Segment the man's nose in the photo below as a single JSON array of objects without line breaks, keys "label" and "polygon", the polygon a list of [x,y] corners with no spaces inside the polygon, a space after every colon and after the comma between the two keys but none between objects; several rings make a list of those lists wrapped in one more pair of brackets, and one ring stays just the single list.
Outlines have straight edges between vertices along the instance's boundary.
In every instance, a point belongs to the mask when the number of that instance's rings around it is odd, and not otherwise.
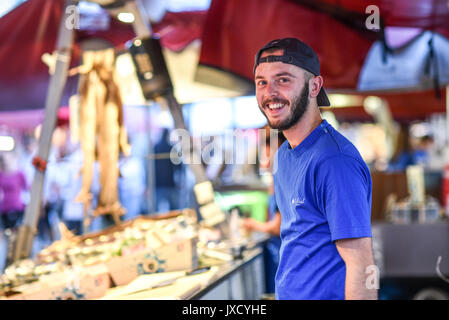
[{"label": "man's nose", "polygon": [[273,97],[274,97],[278,96],[279,92],[278,93],[278,88],[275,82],[270,81],[267,85],[267,92],[266,92],[268,96]]}]

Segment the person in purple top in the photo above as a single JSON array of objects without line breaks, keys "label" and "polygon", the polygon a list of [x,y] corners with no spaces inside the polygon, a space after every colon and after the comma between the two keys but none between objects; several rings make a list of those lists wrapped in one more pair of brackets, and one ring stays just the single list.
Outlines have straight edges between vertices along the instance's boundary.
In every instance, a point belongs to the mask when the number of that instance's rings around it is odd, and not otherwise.
[{"label": "person in purple top", "polygon": [[6,153],[0,156],[0,213],[2,224],[4,229],[10,229],[18,226],[24,214],[25,204],[22,199],[22,192],[27,190],[27,185],[25,176],[23,172],[15,168],[16,164],[13,154]]}]

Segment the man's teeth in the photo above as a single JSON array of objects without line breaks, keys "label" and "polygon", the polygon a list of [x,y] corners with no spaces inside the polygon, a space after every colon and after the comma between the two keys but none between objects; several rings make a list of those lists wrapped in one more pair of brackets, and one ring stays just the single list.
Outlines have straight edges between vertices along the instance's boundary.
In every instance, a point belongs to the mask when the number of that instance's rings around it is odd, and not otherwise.
[{"label": "man's teeth", "polygon": [[278,109],[283,107],[285,105],[281,103],[276,103],[274,104],[269,104],[268,107],[273,110],[274,109]]}]

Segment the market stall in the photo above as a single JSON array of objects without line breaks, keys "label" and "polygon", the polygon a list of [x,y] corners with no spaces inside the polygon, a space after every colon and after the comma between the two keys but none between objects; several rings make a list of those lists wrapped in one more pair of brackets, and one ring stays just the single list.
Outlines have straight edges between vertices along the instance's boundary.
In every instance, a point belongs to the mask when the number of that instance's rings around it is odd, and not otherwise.
[{"label": "market stall", "polygon": [[[199,99],[254,95],[252,68],[254,53],[265,42],[280,35],[300,37],[316,49],[322,63],[322,72],[332,107],[320,110],[344,134],[350,137],[370,167],[373,183],[372,217],[375,258],[384,280],[403,278],[424,280],[421,287],[426,287],[428,280],[441,281],[440,273],[449,273],[447,238],[448,201],[447,166],[449,131],[447,112],[449,107],[448,8],[443,1],[424,1],[431,10],[417,10],[417,1],[373,1],[382,9],[380,29],[365,29],[365,6],[351,1],[213,1],[208,11],[168,13],[157,21],[147,16],[147,1],[93,1],[100,8],[79,31],[64,27],[65,10],[78,1],[30,0],[0,19],[0,33],[5,40],[2,63],[0,107],[5,114],[0,123],[23,128],[41,123],[39,151],[33,162],[36,172],[22,229],[10,237],[10,262],[1,278],[0,299],[260,299],[264,292],[262,245],[269,237],[264,234],[247,234],[240,228],[241,218],[250,216],[261,223],[267,220],[268,184],[260,176],[258,164],[251,164],[251,172],[220,163],[213,179],[202,161],[190,163],[194,205],[159,216],[141,216],[122,222],[125,211],[118,199],[119,162],[130,155],[124,116],[126,106],[157,104],[170,115],[173,128],[185,130],[192,145],[177,145],[185,156],[194,155],[204,142],[201,134],[194,135],[190,124],[208,121],[214,126],[212,119],[191,121],[193,105]],[[84,205],[83,235],[75,235],[60,225],[61,238],[29,259],[37,226],[52,135],[60,120],[74,124],[82,114],[79,136],[84,154],[83,187],[75,199]],[[391,170],[389,161],[406,148],[409,139],[414,141],[431,134],[435,139],[429,167]],[[100,200],[96,202],[90,191],[95,160],[100,163]],[[89,231],[91,220],[104,215],[112,215],[114,226],[93,232]],[[132,12],[135,20],[126,24],[117,19],[122,11]],[[30,18],[10,33],[17,17],[27,14]],[[153,154],[151,149],[146,158],[170,158],[171,154]],[[297,20],[318,22],[323,27],[316,29],[312,23],[297,24]],[[154,169],[149,166],[147,180],[151,186]],[[229,120],[231,130],[239,130],[238,121]],[[237,105],[232,99],[229,103],[234,118]],[[427,130],[411,130],[416,121]],[[222,175],[226,169],[233,171],[226,182]],[[148,199],[156,193],[149,187],[145,195]],[[145,122],[137,111],[132,120]],[[283,16],[282,23],[278,23],[273,11]],[[24,123],[16,123],[17,111]],[[213,109],[215,102],[209,102],[206,108]],[[210,140],[223,138],[219,132]],[[146,122],[145,131],[154,128]],[[212,111],[211,118],[222,116]]]}]

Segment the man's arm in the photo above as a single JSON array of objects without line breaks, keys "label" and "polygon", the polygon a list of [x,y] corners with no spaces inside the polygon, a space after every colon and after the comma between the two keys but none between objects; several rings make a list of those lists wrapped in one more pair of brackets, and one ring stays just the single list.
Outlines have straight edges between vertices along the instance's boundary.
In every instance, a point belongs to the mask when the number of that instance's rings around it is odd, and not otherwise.
[{"label": "man's arm", "polygon": [[273,218],[273,219],[266,222],[260,222],[254,219],[250,218],[243,220],[243,227],[244,227],[249,230],[254,230],[271,234],[271,235],[278,236],[280,235],[281,215],[279,211],[278,211]]},{"label": "man's arm", "polygon": [[[378,298],[377,289],[369,285],[369,277],[373,275],[367,272],[367,268],[374,265],[374,261],[372,249],[372,243],[371,238],[365,237],[364,238],[342,239],[335,242],[339,253],[346,265],[345,300],[377,300]],[[378,277],[380,275],[376,274],[374,276]]]}]

